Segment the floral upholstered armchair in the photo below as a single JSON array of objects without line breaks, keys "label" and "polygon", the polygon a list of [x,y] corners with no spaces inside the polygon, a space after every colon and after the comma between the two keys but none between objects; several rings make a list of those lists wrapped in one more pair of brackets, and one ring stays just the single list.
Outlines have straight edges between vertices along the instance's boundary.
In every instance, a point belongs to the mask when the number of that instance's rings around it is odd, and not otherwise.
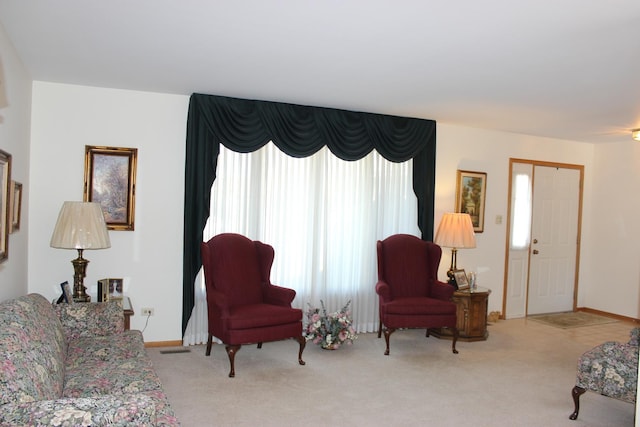
[{"label": "floral upholstered armchair", "polygon": [[572,391],[575,408],[569,419],[575,420],[578,416],[580,396],[587,391],[592,391],[608,397],[615,398],[626,402],[635,403],[636,401],[640,328],[633,328],[630,333],[631,337],[628,343],[607,342],[592,349],[583,354],[578,361],[576,384]]}]

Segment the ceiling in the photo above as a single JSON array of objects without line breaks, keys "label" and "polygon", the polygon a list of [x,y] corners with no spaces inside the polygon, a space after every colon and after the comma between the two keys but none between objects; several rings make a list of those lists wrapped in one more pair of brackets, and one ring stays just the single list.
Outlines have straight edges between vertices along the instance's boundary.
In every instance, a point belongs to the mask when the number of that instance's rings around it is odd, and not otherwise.
[{"label": "ceiling", "polygon": [[0,22],[34,80],[187,95],[195,92],[432,119],[443,123],[594,143],[630,141],[630,129],[640,128],[640,0],[587,1],[583,0],[320,0],[179,0],[0,0]]}]

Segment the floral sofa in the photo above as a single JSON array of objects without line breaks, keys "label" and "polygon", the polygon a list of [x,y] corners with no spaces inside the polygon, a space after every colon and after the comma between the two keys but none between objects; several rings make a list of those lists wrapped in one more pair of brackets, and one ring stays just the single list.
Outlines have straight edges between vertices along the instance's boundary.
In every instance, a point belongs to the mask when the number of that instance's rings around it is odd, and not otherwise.
[{"label": "floral sofa", "polygon": [[574,402],[574,412],[570,415],[570,419],[574,420],[578,418],[580,396],[587,391],[595,392],[605,396],[615,398],[626,402],[635,403],[637,388],[640,328],[633,328],[630,333],[630,339],[628,343],[622,343],[610,341],[597,346],[583,354],[578,360],[576,384],[572,390],[572,395]]},{"label": "floral sofa", "polygon": [[65,304],[53,305],[39,294],[30,294],[0,303],[0,426],[174,426],[179,425],[163,391],[162,386],[145,351],[141,331],[124,331],[124,319],[122,306],[118,302]]}]

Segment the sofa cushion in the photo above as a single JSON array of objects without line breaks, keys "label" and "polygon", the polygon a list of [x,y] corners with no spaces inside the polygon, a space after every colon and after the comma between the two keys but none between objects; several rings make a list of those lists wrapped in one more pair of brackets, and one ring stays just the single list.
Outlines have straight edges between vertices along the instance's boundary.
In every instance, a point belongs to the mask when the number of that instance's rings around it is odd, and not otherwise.
[{"label": "sofa cushion", "polygon": [[109,394],[121,394],[142,392],[162,389],[161,383],[154,370],[150,359],[146,357],[141,359],[111,360],[96,360],[91,363],[67,369],[65,378],[63,396],[68,397],[94,397]]},{"label": "sofa cushion", "polygon": [[147,358],[146,354],[142,333],[136,330],[132,330],[108,336],[83,337],[70,341],[68,345],[65,364],[67,369],[82,368],[97,360],[107,361],[112,360],[123,360],[135,358]]},{"label": "sofa cushion", "polygon": [[4,406],[0,415],[0,426],[90,426],[107,425],[111,427],[122,426],[145,426],[156,425],[158,400],[153,396],[139,393],[119,396],[111,395],[98,398],[59,399],[54,401],[48,400],[41,401],[30,404],[14,404]]},{"label": "sofa cushion", "polygon": [[0,404],[31,402],[41,400],[55,399],[61,396],[64,378],[64,356],[66,348],[61,324],[51,304],[42,296],[35,293],[0,303],[0,375]]}]

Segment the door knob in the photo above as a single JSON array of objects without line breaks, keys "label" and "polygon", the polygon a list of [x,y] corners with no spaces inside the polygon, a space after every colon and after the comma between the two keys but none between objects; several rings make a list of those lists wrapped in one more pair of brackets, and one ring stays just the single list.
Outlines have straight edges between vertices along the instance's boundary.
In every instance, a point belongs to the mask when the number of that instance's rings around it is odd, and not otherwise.
[{"label": "door knob", "polygon": [[535,249],[533,250],[533,254],[539,254],[539,251]]}]

